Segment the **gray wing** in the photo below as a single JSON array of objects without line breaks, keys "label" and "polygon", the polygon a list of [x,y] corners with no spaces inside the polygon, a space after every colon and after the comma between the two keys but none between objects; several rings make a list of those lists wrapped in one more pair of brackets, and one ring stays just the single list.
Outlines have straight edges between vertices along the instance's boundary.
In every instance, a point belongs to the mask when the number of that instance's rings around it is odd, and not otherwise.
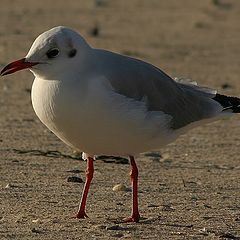
[{"label": "gray wing", "polygon": [[104,74],[111,84],[113,88],[117,93],[136,100],[139,101],[145,101],[148,111],[161,111],[171,116],[172,117],[171,126],[174,129],[178,129],[187,125],[193,122],[216,116],[222,110],[221,105],[212,99],[216,94],[216,92],[206,88],[200,87],[191,83],[180,80],[178,81],[174,80],[159,69],[152,65],[136,59],[104,51],[102,54],[104,64],[108,64],[103,69],[108,69]]}]

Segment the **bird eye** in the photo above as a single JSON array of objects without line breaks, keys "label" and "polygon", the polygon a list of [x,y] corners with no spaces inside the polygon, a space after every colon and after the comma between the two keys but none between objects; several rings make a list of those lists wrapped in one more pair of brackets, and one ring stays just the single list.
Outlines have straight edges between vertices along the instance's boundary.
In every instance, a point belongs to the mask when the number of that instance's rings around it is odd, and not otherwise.
[{"label": "bird eye", "polygon": [[51,59],[57,57],[59,54],[59,49],[55,48],[48,50],[46,54],[49,59]]}]

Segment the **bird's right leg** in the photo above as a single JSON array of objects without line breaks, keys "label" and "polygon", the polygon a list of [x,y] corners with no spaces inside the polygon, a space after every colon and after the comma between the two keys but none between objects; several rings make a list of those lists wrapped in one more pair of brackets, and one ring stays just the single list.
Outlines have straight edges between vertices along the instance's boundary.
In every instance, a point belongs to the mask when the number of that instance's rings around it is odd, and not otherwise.
[{"label": "bird's right leg", "polygon": [[138,169],[135,161],[133,156],[130,156],[130,161],[131,169],[130,174],[132,186],[132,213],[130,217],[124,219],[124,222],[139,222],[140,216],[138,208]]},{"label": "bird's right leg", "polygon": [[79,219],[88,217],[85,211],[87,198],[91,182],[93,178],[94,169],[93,160],[94,162],[93,158],[89,157],[87,159],[86,177],[86,179],[82,196],[80,204],[78,214],[77,212],[76,218],[80,218]]}]

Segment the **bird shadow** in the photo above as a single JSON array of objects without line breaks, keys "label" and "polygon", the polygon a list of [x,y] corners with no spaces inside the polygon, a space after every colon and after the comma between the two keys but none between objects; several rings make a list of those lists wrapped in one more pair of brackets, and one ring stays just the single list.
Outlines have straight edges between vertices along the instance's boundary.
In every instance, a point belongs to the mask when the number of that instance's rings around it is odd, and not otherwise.
[{"label": "bird shadow", "polygon": [[155,218],[151,217],[152,218],[141,217],[140,218],[139,222],[135,223],[136,222],[126,222],[125,223],[124,218],[110,218],[107,220],[115,224],[123,224],[127,226],[135,224],[151,224],[155,222],[159,221],[160,217],[161,216],[156,216],[158,217],[153,217]]}]

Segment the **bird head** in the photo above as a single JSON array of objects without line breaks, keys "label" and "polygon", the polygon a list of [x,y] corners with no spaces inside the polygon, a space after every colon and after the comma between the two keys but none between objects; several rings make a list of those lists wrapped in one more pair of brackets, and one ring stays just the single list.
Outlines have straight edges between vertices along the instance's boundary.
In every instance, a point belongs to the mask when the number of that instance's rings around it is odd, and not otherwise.
[{"label": "bird head", "polygon": [[[1,76],[7,75],[24,69],[28,69],[33,72],[34,76],[39,76],[42,78],[51,79],[55,77],[70,68],[79,67],[74,65],[79,64],[86,54],[91,48],[81,36],[76,32],[66,27],[58,26],[47,31],[38,36],[32,45],[29,51],[25,57],[19,60],[12,62],[3,68],[1,72]],[[78,61],[74,61],[77,57]]]}]

